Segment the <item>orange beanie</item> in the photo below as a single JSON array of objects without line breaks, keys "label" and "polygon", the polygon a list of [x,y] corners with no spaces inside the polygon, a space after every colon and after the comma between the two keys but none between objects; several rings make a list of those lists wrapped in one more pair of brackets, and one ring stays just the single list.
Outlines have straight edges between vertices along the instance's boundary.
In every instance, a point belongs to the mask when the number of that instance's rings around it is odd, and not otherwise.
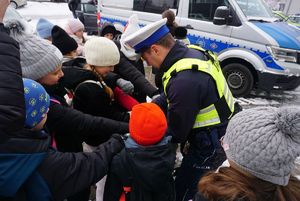
[{"label": "orange beanie", "polygon": [[143,103],[134,106],[132,110],[129,125],[130,136],[134,139],[134,141],[140,145],[146,146],[155,144],[159,142],[163,138],[167,128],[167,123],[165,115],[158,105],[152,103]]}]

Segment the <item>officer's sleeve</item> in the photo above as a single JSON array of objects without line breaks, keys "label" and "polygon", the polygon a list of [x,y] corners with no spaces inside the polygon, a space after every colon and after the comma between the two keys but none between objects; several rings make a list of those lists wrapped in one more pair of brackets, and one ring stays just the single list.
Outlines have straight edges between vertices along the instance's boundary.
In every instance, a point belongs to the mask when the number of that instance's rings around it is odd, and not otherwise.
[{"label": "officer's sleeve", "polygon": [[161,93],[158,97],[152,100],[152,103],[154,103],[158,105],[164,112],[166,114],[167,112],[167,108],[168,110],[167,106],[168,106],[165,94],[163,93]]},{"label": "officer's sleeve", "polygon": [[170,80],[167,87],[167,92],[169,103],[169,107],[167,116],[168,118],[168,132],[173,136],[172,141],[175,142],[183,142],[185,141],[193,126],[197,114],[200,109],[201,103],[201,99],[199,96],[200,91],[199,87],[199,79],[194,79],[184,72],[182,72],[175,77]]}]

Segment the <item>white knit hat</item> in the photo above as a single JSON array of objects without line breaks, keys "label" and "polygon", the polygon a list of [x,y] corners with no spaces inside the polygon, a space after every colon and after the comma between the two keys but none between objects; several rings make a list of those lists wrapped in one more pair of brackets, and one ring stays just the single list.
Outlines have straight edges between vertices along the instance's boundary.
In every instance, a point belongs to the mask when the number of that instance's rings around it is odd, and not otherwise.
[{"label": "white knit hat", "polygon": [[84,46],[84,50],[87,63],[91,65],[98,66],[112,66],[118,64],[120,59],[120,54],[118,49],[114,42],[104,37],[94,37],[86,42]]}]

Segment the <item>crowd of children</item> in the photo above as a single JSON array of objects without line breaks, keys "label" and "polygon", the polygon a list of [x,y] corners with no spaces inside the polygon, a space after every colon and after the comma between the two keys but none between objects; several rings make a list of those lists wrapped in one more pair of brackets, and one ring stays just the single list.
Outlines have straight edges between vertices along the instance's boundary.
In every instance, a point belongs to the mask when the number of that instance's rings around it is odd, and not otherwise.
[{"label": "crowd of children", "polygon": [[[83,36],[84,26],[78,19],[69,19],[65,27],[60,27],[45,19],[40,19],[37,24],[36,34],[26,33],[22,24],[14,20],[3,25],[3,19],[9,0],[2,0],[0,4],[0,172],[0,200],[14,200],[61,201],[65,199],[69,201],[89,201],[90,187],[97,183],[97,201],[177,201],[174,185],[174,165],[177,145],[172,140],[172,136],[166,136],[168,128],[168,117],[156,103],[146,103],[146,96],[153,98],[157,97],[161,90],[151,84],[145,77],[144,67],[141,55],[127,45],[125,38],[140,30],[137,15],[130,16],[125,30],[118,31],[114,25],[108,23],[103,25],[100,33],[101,37],[95,36],[88,40]],[[300,155],[300,108],[291,106],[280,108],[269,107],[249,109],[236,114],[230,121],[225,135],[222,139],[222,146],[230,164],[206,174],[198,183],[199,188],[194,200],[202,201],[297,201],[300,197],[300,183],[292,174],[295,159]],[[167,25],[176,40],[189,44],[186,39],[187,31],[175,23],[175,14],[169,10],[162,14],[169,19]]]}]

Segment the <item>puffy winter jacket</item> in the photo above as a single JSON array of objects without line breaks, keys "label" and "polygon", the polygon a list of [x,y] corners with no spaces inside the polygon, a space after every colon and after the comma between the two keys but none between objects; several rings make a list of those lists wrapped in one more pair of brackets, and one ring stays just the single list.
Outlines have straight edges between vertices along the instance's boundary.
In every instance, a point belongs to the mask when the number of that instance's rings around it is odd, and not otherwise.
[{"label": "puffy winter jacket", "polygon": [[0,142],[6,140],[8,137],[16,135],[15,132],[23,128],[24,124],[25,110],[24,96],[22,76],[20,61],[19,44],[9,36],[2,23],[0,23],[0,87]]},{"label": "puffy winter jacket", "polygon": [[122,149],[123,143],[120,136],[115,136],[100,146],[94,152],[84,153],[65,153],[59,152],[49,147],[50,138],[45,132],[33,132],[25,129],[18,133],[25,138],[10,138],[4,143],[0,144],[0,200],[29,201],[37,200],[40,201],[59,201],[85,189],[102,178],[107,173],[112,157]]}]

